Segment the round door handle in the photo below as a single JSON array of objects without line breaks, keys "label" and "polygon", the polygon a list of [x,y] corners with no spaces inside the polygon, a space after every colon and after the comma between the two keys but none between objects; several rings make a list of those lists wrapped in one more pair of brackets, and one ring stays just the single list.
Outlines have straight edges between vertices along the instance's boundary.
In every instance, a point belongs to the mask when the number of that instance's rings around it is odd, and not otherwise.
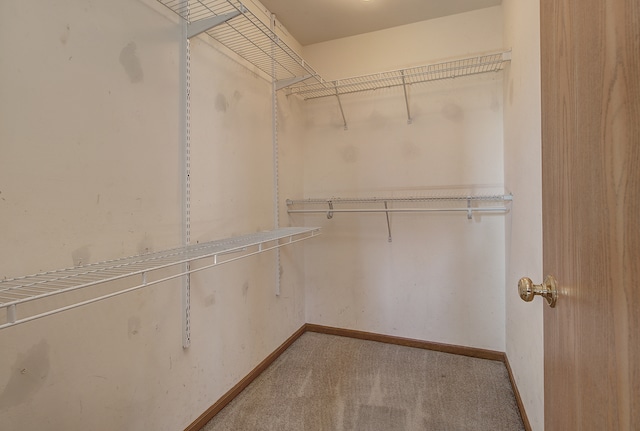
[{"label": "round door handle", "polygon": [[528,302],[532,301],[536,294],[546,299],[550,307],[555,307],[558,295],[556,279],[551,274],[545,278],[543,283],[539,285],[535,285],[530,278],[524,277],[519,280],[518,285],[519,296],[525,301]]}]

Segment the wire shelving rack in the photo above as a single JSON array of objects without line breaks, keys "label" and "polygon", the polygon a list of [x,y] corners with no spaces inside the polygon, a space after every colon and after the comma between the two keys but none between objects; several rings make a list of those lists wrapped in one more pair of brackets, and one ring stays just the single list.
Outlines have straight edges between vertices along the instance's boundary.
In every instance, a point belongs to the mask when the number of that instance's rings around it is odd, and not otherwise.
[{"label": "wire shelving rack", "polygon": [[405,86],[485,73],[500,71],[504,68],[504,64],[511,59],[511,51],[502,52],[480,55],[421,66],[359,76],[331,81],[324,81],[317,83],[299,84],[288,88],[288,94],[297,94],[305,100],[374,90],[386,88]]},{"label": "wire shelving rack", "polygon": [[[314,237],[320,234],[320,228],[298,227],[289,227],[203,243],[195,244],[184,247],[54,271],[0,281],[0,311],[4,311],[4,320],[0,317],[0,329],[44,317],[147,287],[186,275],[251,256]],[[80,291],[84,294],[84,299],[60,306],[58,302],[49,299]],[[106,294],[96,287],[114,282],[117,286]],[[162,273],[162,269],[173,269],[170,274]],[[199,266],[183,264],[197,262]]]},{"label": "wire shelving rack", "polygon": [[392,242],[390,213],[466,213],[468,220],[472,219],[474,214],[497,214],[506,213],[510,210],[508,205],[513,199],[512,194],[498,194],[476,195],[466,194],[464,195],[438,195],[430,196],[384,197],[349,198],[340,197],[324,198],[313,198],[297,200],[287,199],[288,214],[326,214],[327,219],[332,219],[336,213],[385,213],[388,231],[388,241]]},{"label": "wire shelving rack", "polygon": [[205,33],[230,50],[234,52],[272,78],[279,82],[278,88],[282,88],[302,80],[311,79],[321,80],[317,72],[308,64],[291,48],[277,36],[277,34],[240,1],[236,0],[157,0],[188,22],[189,29],[188,38],[193,37],[201,33]]}]

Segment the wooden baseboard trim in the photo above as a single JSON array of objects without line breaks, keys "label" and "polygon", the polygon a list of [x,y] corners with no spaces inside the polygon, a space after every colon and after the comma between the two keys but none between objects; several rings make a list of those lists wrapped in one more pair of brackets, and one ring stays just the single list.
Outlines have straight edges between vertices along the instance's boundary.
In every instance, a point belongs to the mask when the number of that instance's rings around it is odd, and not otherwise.
[{"label": "wooden baseboard trim", "polygon": [[303,334],[308,331],[313,332],[379,342],[442,352],[490,360],[500,361],[504,363],[507,369],[517,403],[526,431],[531,431],[531,427],[526,414],[512,371],[505,353],[497,351],[438,343],[354,330],[339,328],[307,323],[299,329],[255,368],[185,429],[185,431],[199,431],[218,413],[228,404],[254,380]]},{"label": "wooden baseboard trim", "polygon": [[430,350],[484,359],[499,361],[504,361],[504,353],[497,351],[438,343],[406,338],[354,330],[331,327],[313,324],[305,324],[307,331],[347,337],[372,341],[376,341],[385,343]]},{"label": "wooden baseboard trim", "polygon": [[225,394],[215,403],[186,428],[185,431],[199,431],[219,412],[228,404],[254,380],[306,331],[306,324],[300,328],[281,345],[258,365],[246,376]]},{"label": "wooden baseboard trim", "polygon": [[524,405],[518,389],[516,383],[508,358],[505,353],[504,358],[504,362],[507,370],[514,394],[519,411],[526,431],[532,431],[530,423],[528,419]]}]

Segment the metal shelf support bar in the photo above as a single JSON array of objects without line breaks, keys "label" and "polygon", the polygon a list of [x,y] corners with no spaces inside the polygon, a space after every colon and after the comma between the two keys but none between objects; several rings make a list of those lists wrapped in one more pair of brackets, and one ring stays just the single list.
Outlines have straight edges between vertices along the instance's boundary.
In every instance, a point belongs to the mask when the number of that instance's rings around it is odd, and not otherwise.
[{"label": "metal shelf support bar", "polygon": [[388,203],[387,201],[384,201],[384,203],[386,218],[388,230],[388,242],[392,242],[391,228],[390,223]]},{"label": "metal shelf support bar", "polygon": [[[180,144],[181,154],[182,202],[182,218],[181,229],[183,246],[188,246],[190,242],[190,198],[191,194],[190,177],[190,59],[189,21],[190,11],[187,3],[186,18],[181,21],[182,42],[180,52],[181,106],[181,140]],[[190,330],[190,262],[185,262],[182,267],[185,275],[182,279],[181,301],[182,345],[184,349],[189,348],[191,343]]]},{"label": "metal shelf support bar", "polygon": [[196,36],[222,24],[238,16],[243,12],[240,11],[235,11],[227,13],[202,19],[188,24],[187,38],[191,39]]},{"label": "metal shelf support bar", "polygon": [[404,90],[404,94],[406,106],[408,120],[407,121],[408,124],[412,124],[412,120],[409,103],[408,97],[408,93],[406,81],[405,74],[404,70],[401,71],[403,90]]},{"label": "metal shelf support bar", "polygon": [[338,89],[338,81],[336,81],[335,86],[335,94],[338,101],[339,108],[343,119],[344,125],[344,131],[348,130],[348,127],[346,119],[341,101],[340,96]]}]

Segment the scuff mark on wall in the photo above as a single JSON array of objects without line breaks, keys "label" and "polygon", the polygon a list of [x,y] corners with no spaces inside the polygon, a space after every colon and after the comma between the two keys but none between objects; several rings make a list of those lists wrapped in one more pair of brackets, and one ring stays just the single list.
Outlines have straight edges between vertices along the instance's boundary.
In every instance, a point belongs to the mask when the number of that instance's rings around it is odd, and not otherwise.
[{"label": "scuff mark on wall", "polygon": [[447,119],[456,123],[464,121],[464,111],[459,105],[455,103],[449,102],[444,105],[442,109],[442,115]]},{"label": "scuff mark on wall", "polygon": [[220,93],[216,96],[215,105],[215,109],[219,112],[226,112],[229,106],[229,102],[227,100],[225,95],[221,93]]},{"label": "scuff mark on wall", "polygon": [[128,336],[130,339],[135,336],[139,334],[140,329],[141,325],[141,321],[139,317],[135,316],[133,316],[128,319]]},{"label": "scuff mark on wall", "polygon": [[24,353],[18,353],[17,358],[11,370],[11,377],[0,395],[0,410],[5,410],[11,407],[17,406],[30,401],[33,397],[43,386],[48,376],[50,370],[49,345],[44,339]]},{"label": "scuff mark on wall", "polygon": [[90,254],[89,245],[85,245],[73,251],[72,252],[72,258],[74,266],[80,266],[88,264],[90,261]]},{"label": "scuff mark on wall", "polygon": [[70,26],[71,25],[67,24],[65,29],[62,33],[59,39],[62,45],[66,45],[68,41],[70,33]]},{"label": "scuff mark on wall", "polygon": [[358,158],[358,150],[355,146],[351,145],[346,145],[341,151],[341,155],[344,162],[349,163],[353,163],[357,162]]},{"label": "scuff mark on wall", "polygon": [[131,41],[121,51],[119,58],[119,62],[123,67],[131,83],[136,83],[143,82],[144,78],[144,73],[139,59],[136,52],[137,47],[135,42]]},{"label": "scuff mark on wall", "polygon": [[402,148],[402,153],[405,159],[413,160],[417,158],[421,155],[421,148],[416,145],[415,143],[408,141],[407,141],[403,143]]},{"label": "scuff mark on wall", "polygon": [[204,297],[203,302],[205,307],[209,307],[214,305],[216,304],[216,300],[215,295],[214,293],[211,294]]},{"label": "scuff mark on wall", "polygon": [[138,254],[146,254],[152,252],[154,248],[153,247],[153,241],[151,237],[150,238],[146,232],[143,238],[138,244]]},{"label": "scuff mark on wall", "polygon": [[389,118],[385,115],[381,113],[375,108],[371,113],[368,120],[368,125],[372,130],[383,129],[387,126],[389,122]]}]

